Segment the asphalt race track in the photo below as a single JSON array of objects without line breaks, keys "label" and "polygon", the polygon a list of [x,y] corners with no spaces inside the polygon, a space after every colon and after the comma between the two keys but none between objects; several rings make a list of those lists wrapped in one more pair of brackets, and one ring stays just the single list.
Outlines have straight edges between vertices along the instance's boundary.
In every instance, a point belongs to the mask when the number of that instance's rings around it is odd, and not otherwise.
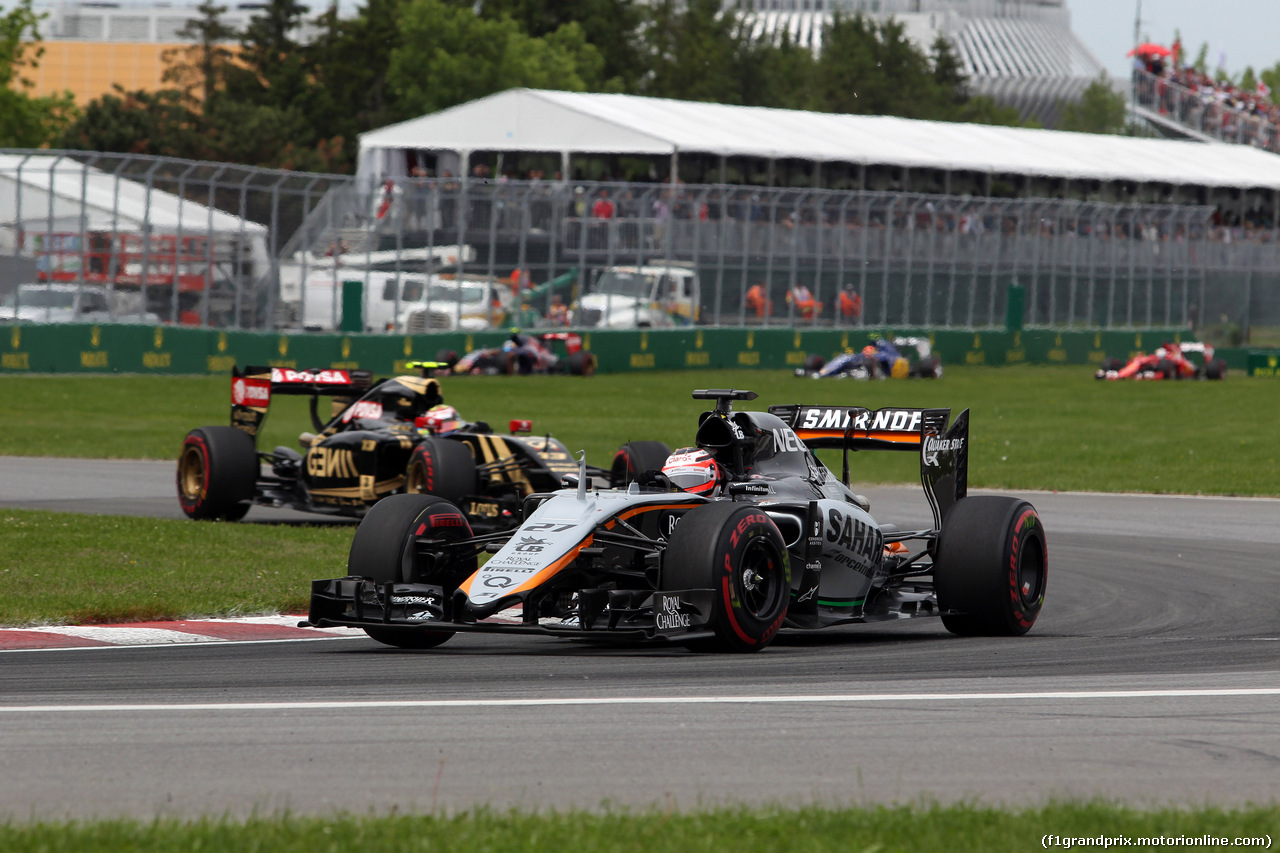
[{"label": "asphalt race track", "polygon": [[[952,638],[935,619],[859,627],[810,636],[786,635],[761,655],[712,657],[674,648],[602,647],[541,638],[460,635],[436,651],[400,653],[364,639],[0,652],[0,818],[347,812],[616,805],[693,807],[726,803],[968,802],[1037,804],[1054,797],[1116,797],[1135,805],[1280,802],[1280,559],[1280,500],[1033,493],[1048,533],[1051,567],[1046,608],[1031,635],[1017,639]],[[178,517],[171,463],[0,459],[0,506]],[[918,489],[868,489],[876,517],[903,525],[926,520]],[[254,508],[247,521],[315,519]]]}]

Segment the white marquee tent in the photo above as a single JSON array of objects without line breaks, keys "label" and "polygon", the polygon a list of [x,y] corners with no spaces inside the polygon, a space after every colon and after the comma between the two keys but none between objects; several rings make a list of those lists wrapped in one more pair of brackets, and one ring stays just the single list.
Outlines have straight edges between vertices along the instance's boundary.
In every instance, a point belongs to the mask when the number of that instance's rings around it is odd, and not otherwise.
[{"label": "white marquee tent", "polygon": [[409,150],[456,154],[463,165],[474,151],[559,153],[564,163],[579,154],[626,154],[678,157],[687,153],[871,165],[1075,179],[1280,190],[1280,157],[1243,145],[1134,138],[1033,129],[721,105],[623,95],[513,89],[361,135],[358,173],[363,185],[405,173]]},{"label": "white marquee tent", "polygon": [[128,178],[120,178],[67,157],[43,155],[0,154],[0,226],[19,226],[34,230],[49,230],[48,223],[52,221],[52,230],[99,230],[142,231],[145,227],[154,231],[173,232],[179,229],[187,233],[247,234],[251,237],[263,238],[268,230],[261,225]]}]

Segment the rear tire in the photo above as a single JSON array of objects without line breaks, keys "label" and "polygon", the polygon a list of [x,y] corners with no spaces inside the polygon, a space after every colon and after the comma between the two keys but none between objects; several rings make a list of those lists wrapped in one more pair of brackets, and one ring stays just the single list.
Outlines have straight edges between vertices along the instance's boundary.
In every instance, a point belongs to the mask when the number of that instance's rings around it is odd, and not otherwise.
[{"label": "rear tire", "polygon": [[1177,379],[1179,376],[1177,368],[1172,361],[1166,359],[1162,359],[1157,362],[1155,370],[1157,375],[1164,379]]},{"label": "rear tire", "polygon": [[588,377],[595,374],[597,366],[597,360],[592,352],[581,350],[568,356],[568,371],[571,375]]},{"label": "rear tire", "polygon": [[1225,379],[1227,374],[1227,366],[1225,360],[1221,359],[1215,359],[1207,364],[1205,368],[1205,378],[1212,380],[1218,380]]},{"label": "rear tire", "polygon": [[467,496],[477,494],[477,477],[475,460],[466,443],[445,438],[424,439],[412,452],[406,470],[405,490],[406,494],[432,495],[456,502]]},{"label": "rear tire", "polygon": [[[348,574],[354,577],[364,577],[378,583],[435,583],[443,587],[445,596],[450,595],[460,582],[476,570],[477,557],[433,561],[430,574],[426,574],[414,547],[417,536],[448,539],[468,538],[473,534],[460,508],[438,496],[416,495],[389,495],[371,508],[358,527],[349,553]],[[406,649],[423,649],[437,646],[452,638],[454,631],[427,631],[417,628],[364,628],[365,632],[373,639],[383,644]]]},{"label": "rear tire", "polygon": [[976,636],[1015,636],[1024,634],[1032,627],[1042,607],[1047,583],[1047,552],[1043,525],[1033,505],[1017,498],[998,496],[965,497],[953,506],[943,521],[934,561],[934,582],[944,625],[954,634]]},{"label": "rear tire", "polygon": [[716,592],[711,622],[716,635],[716,649],[741,652],[760,651],[774,639],[785,618],[790,596],[790,568],[784,540],[776,525],[762,510],[752,505],[725,501],[714,503],[688,511],[671,534],[665,552],[660,588],[665,590],[710,589]]},{"label": "rear tire", "polygon": [[188,517],[199,520],[224,519],[234,521],[243,518],[250,508],[260,471],[259,461],[253,439],[247,433],[233,427],[208,426],[191,430],[184,440],[177,467],[177,488],[180,505]]},{"label": "rear tire", "polygon": [[615,454],[610,470],[610,488],[624,488],[646,471],[662,468],[671,452],[669,446],[662,442],[654,441],[635,441],[623,445]]},{"label": "rear tire", "polygon": [[943,371],[941,360],[939,356],[932,356],[920,360],[916,367],[915,374],[921,378],[932,379],[941,378]]}]

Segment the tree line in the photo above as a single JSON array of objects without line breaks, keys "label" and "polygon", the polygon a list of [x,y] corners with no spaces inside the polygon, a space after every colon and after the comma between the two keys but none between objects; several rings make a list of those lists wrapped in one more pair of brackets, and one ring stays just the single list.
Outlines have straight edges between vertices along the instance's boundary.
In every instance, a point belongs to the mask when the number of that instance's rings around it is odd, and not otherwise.
[{"label": "tree line", "polygon": [[[69,96],[33,97],[23,75],[26,64],[40,60],[39,19],[28,0],[0,18],[0,146],[58,148],[159,155],[308,171],[346,173],[354,171],[358,134],[513,87],[620,93],[728,104],[997,124],[1021,124],[1017,113],[971,91],[954,48],[941,36],[925,51],[908,39],[900,22],[838,13],[827,25],[820,54],[784,36],[757,35],[737,12],[722,12],[719,0],[641,2],[623,0],[367,0],[354,15],[338,16],[336,3],[314,18],[298,0],[270,0],[242,32],[224,23],[225,6],[204,0],[181,34],[187,41],[165,53],[164,87],[156,91],[113,91],[78,109]],[[318,27],[318,36],[302,44],[293,36],[305,20]]]}]

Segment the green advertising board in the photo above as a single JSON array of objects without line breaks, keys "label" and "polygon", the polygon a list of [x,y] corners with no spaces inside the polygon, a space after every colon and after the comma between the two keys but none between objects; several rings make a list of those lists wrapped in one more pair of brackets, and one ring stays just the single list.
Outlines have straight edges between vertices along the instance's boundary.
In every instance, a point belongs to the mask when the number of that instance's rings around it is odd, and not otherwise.
[{"label": "green advertising board", "polygon": [[[500,330],[426,335],[281,333],[209,330],[183,327],[130,325],[20,325],[7,326],[0,334],[0,373],[107,373],[208,374],[229,373],[233,366],[250,364],[294,368],[364,368],[382,374],[402,372],[407,361],[435,359],[445,351],[461,355],[476,348],[500,345],[509,334]],[[741,368],[792,369],[803,366],[811,353],[827,359],[841,352],[861,348],[882,335],[926,337],[945,365],[1100,364],[1107,358],[1126,358],[1168,342],[1187,339],[1184,330],[1104,331],[1007,330],[999,328],[989,330],[714,328],[688,327],[679,329],[582,332],[583,345],[596,355],[600,372]],[[1274,376],[1274,354],[1219,349],[1231,369]]]},{"label": "green advertising board", "polygon": [[1273,350],[1269,351],[1249,351],[1247,357],[1247,371],[1249,375],[1254,376],[1280,379],[1280,351]]}]

